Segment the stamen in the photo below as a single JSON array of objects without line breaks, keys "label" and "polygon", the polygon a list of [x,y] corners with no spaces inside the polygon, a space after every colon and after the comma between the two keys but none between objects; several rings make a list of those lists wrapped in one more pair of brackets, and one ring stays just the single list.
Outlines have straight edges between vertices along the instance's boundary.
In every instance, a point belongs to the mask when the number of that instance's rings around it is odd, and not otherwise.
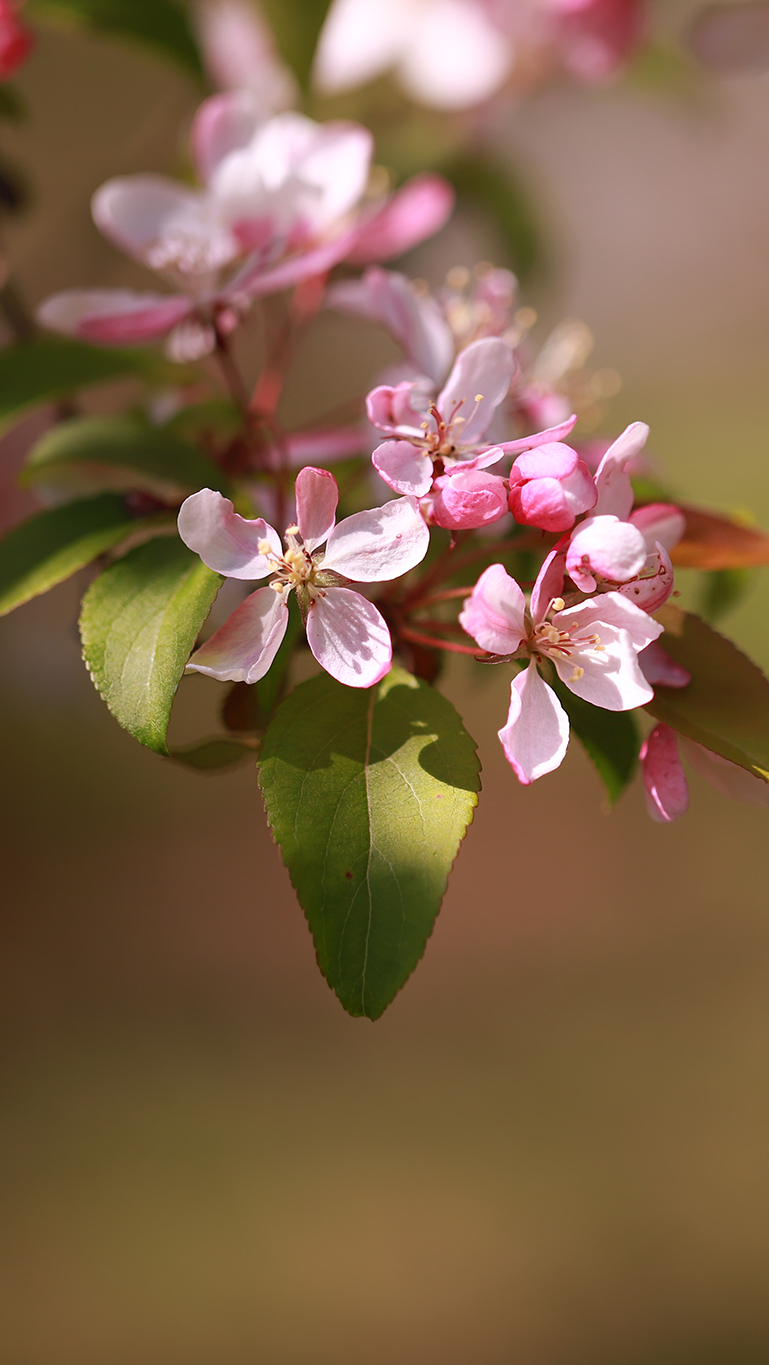
[{"label": "stamen", "polygon": [[584,675],[584,669],[579,666],[575,666],[573,672],[569,681],[574,682],[581,680]]},{"label": "stamen", "polygon": [[548,610],[552,610],[559,612],[563,610],[565,606],[565,601],[561,596],[552,598]]}]

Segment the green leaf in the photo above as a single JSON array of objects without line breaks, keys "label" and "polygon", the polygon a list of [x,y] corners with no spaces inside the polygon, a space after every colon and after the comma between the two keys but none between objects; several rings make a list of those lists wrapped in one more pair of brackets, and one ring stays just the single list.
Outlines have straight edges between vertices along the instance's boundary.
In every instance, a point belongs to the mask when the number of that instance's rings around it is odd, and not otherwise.
[{"label": "green leaf", "polygon": [[634,716],[631,712],[612,712],[597,707],[578,697],[556,677],[550,682],[567,714],[572,728],[592,761],[606,788],[610,805],[615,804],[632,779],[636,768],[640,746],[640,738]]},{"label": "green leaf", "polygon": [[397,666],[375,689],[346,688],[323,673],[302,684],[282,704],[263,741],[260,776],[269,822],[308,920],[321,969],[349,1014],[379,1018],[421,958],[441,903],[449,873],[477,800],[479,768],[474,745],[450,701]]},{"label": "green leaf", "polygon": [[41,512],[13,529],[0,542],[0,616],[5,614],[70,577],[105,551],[120,543],[140,524],[129,516],[121,497],[111,492],[95,498],[75,502]]},{"label": "green leaf", "polygon": [[201,61],[184,8],[170,0],[35,0],[29,7],[29,14],[66,22],[74,22],[101,32],[132,40],[150,49],[157,55],[179,66],[200,79],[204,76]]},{"label": "green leaf", "polygon": [[330,0],[261,0],[261,7],[274,33],[281,55],[294,72],[303,89],[308,87],[311,68],[318,37],[330,5]]},{"label": "green leaf", "polygon": [[453,183],[461,200],[477,204],[488,213],[501,233],[510,256],[510,263],[520,278],[525,278],[541,261],[540,231],[533,207],[521,185],[515,181],[511,168],[505,163],[480,154],[460,156],[439,168]]},{"label": "green leaf", "polygon": [[657,687],[654,700],[645,708],[657,719],[706,747],[759,776],[769,779],[769,681],[757,666],[728,641],[695,615],[665,606],[657,617],[664,620],[667,628],[660,642],[669,655],[691,672],[693,680],[682,689]]},{"label": "green leaf", "polygon": [[702,617],[710,624],[714,624],[734,609],[749,591],[754,581],[755,574],[749,569],[736,568],[717,570],[705,573],[701,585],[698,603]]},{"label": "green leaf", "polygon": [[146,373],[148,368],[147,352],[96,348],[73,340],[44,337],[3,348],[0,352],[0,427],[36,404],[65,396],[83,387],[114,379],[129,374]]},{"label": "green leaf", "polygon": [[79,486],[82,481],[106,483],[124,489],[144,488],[169,498],[208,487],[227,493],[230,489],[229,482],[213,462],[195,446],[163,428],[155,427],[139,416],[103,416],[78,418],[59,424],[44,434],[31,451],[20,477],[21,484],[61,487]]},{"label": "green leaf", "polygon": [[159,537],[135,549],[111,566],[89,588],[83,600],[80,625],[85,660],[96,687],[119,723],[143,744],[157,752],[167,755],[166,734],[174,695],[197,636],[223,580],[175,537]]},{"label": "green leaf", "polygon": [[170,750],[171,759],[195,771],[206,774],[225,771],[241,764],[248,759],[254,760],[256,744],[224,737],[212,737],[188,746],[175,747]]}]

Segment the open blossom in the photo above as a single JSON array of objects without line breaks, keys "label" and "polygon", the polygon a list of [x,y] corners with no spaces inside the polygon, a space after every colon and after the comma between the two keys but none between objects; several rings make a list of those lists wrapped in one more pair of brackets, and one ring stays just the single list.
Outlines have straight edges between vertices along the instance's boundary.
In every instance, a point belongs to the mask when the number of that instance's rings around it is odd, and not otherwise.
[{"label": "open blossom", "polygon": [[111,179],[96,192],[92,205],[94,220],[105,236],[140,263],[158,272],[180,292],[166,295],[128,290],[69,290],[49,298],[38,311],[39,321],[48,328],[101,344],[132,344],[169,338],[169,354],[176,360],[193,360],[213,349],[216,333],[230,331],[254,298],[288,288],[309,277],[322,275],[353,251],[364,252],[373,232],[382,247],[389,240],[399,251],[437,230],[452,210],[453,193],[439,177],[428,177],[430,187],[406,185],[386,202],[362,204],[370,172],[373,143],[369,130],[350,121],[318,124],[296,112],[285,112],[264,122],[249,90],[236,90],[210,98],[199,108],[192,129],[192,153],[204,189],[194,189],[157,174]]},{"label": "open blossom", "polygon": [[514,90],[530,88],[560,68],[583,82],[605,79],[628,55],[640,38],[643,0],[517,0],[503,4],[496,0],[359,0],[334,0],[322,31],[316,57],[315,80],[322,92],[333,93],[352,88],[393,69],[400,85],[415,101],[440,108],[466,108],[487,99],[508,82]]},{"label": "open blossom", "polygon": [[671,823],[685,813],[689,805],[689,790],[679,751],[679,744],[695,771],[723,794],[736,801],[765,808],[769,807],[769,784],[751,772],[686,737],[679,735],[670,727],[661,722],[652,731],[643,744],[640,755],[648,813],[656,823]]},{"label": "open blossom", "polygon": [[504,752],[520,781],[525,785],[561,765],[569,739],[569,720],[556,694],[540,675],[539,666],[549,661],[564,684],[579,697],[611,712],[631,709],[652,700],[653,691],[640,670],[637,655],[662,633],[662,626],[618,592],[608,592],[566,609],[560,593],[564,577],[564,552],[555,550],[545,560],[533,590],[528,609],[520,586],[500,564],[492,565],[481,576],[458,618],[464,629],[482,648],[494,654],[527,660],[529,665],[513,679],[507,724],[498,733]]},{"label": "open blossom", "polygon": [[296,591],[311,651],[323,668],[339,681],[352,687],[369,687],[381,680],[391,666],[392,646],[388,627],[376,606],[348,586],[350,582],[367,583],[390,581],[411,570],[425,557],[430,536],[414,498],[398,498],[375,510],[356,513],[335,525],[338,489],[332,474],[308,466],[297,476],[295,488],[297,520],[286,529],[283,544],[277,532],[261,518],[249,521],[236,514],[230,501],[209,488],[190,496],[179,510],[180,538],[212,569],[234,579],[257,580],[270,577],[270,584],[250,594],[223,625],[192,657],[188,667],[221,680],[256,682],[269,671],[288,624],[287,596]]},{"label": "open blossom", "polygon": [[482,469],[499,462],[505,454],[513,454],[568,434],[576,417],[554,429],[512,442],[500,441],[492,443],[485,438],[500,405],[508,394],[516,363],[510,348],[498,337],[478,339],[460,353],[441,392],[433,401],[425,387],[413,382],[375,388],[368,396],[367,407],[370,423],[392,438],[377,447],[371,459],[380,476],[394,491],[422,496],[430,492],[435,478]]}]

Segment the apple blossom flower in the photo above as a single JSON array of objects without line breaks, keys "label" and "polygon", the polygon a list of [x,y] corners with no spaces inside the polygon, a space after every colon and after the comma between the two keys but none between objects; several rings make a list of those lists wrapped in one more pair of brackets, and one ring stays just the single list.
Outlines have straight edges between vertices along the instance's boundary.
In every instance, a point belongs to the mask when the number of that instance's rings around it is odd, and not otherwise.
[{"label": "apple blossom flower", "polygon": [[391,581],[413,568],[425,557],[430,535],[414,498],[399,498],[371,511],[358,512],[335,525],[339,489],[330,472],[308,466],[298,474],[295,486],[297,520],[285,532],[283,547],[279,534],[264,519],[247,520],[236,514],[230,501],[214,490],[204,489],[189,497],[179,510],[179,536],[212,570],[242,581],[271,578],[269,586],[252,592],[213,636],[193,656],[187,667],[221,680],[256,682],[268,672],[286,631],[288,617],[287,597],[295,589],[307,633],[308,644],[318,663],[338,681],[353,687],[371,687],[389,671],[393,650],[387,625],[376,607],[347,584]]},{"label": "apple blossom flower", "polygon": [[507,396],[515,369],[515,359],[509,347],[500,338],[486,337],[472,343],[460,353],[440,394],[432,402],[424,386],[410,381],[394,386],[378,386],[368,395],[367,408],[370,423],[392,438],[376,448],[371,459],[379,474],[393,491],[421,496],[431,491],[434,478],[457,471],[479,470],[499,462],[505,456],[557,439],[571,430],[576,417],[549,431],[515,441],[490,443],[484,439],[498,408]]},{"label": "apple blossom flower", "polygon": [[576,451],[564,443],[555,442],[542,445],[517,457],[511,468],[509,502],[510,510],[518,524],[534,526],[549,532],[564,532],[572,527],[578,515],[592,508],[597,499],[595,483],[587,467]]},{"label": "apple blossom flower", "polygon": [[34,33],[19,19],[19,5],[12,0],[0,0],[0,80],[5,80],[11,77],[29,56],[35,44]]},{"label": "apple blossom flower", "polygon": [[438,228],[451,210],[453,194],[439,177],[431,177],[428,190],[406,186],[384,203],[360,205],[369,177],[373,141],[368,129],[349,121],[318,124],[296,112],[286,112],[263,122],[249,92],[236,90],[210,98],[198,109],[191,136],[193,154],[204,189],[194,189],[157,174],[111,179],[96,192],[92,205],[96,225],[114,244],[170,282],[179,292],[169,295],[119,290],[69,290],[49,298],[37,312],[40,323],[53,330],[101,344],[137,344],[168,338],[169,355],[176,360],[195,359],[213,350],[217,334],[231,331],[254,298],[288,288],[309,277],[324,274],[356,248],[364,250],[368,233],[409,245]]},{"label": "apple blossom flower", "polygon": [[662,633],[662,626],[618,592],[608,592],[566,608],[560,593],[564,576],[564,552],[555,548],[546,559],[535,584],[528,610],[522,589],[500,564],[490,566],[480,577],[458,618],[465,631],[485,650],[502,657],[526,659],[529,665],[513,679],[507,724],[498,732],[506,757],[524,786],[561,765],[569,739],[569,720],[553,689],[541,677],[539,667],[549,660],[562,682],[576,695],[601,708],[613,711],[633,709],[651,700],[654,693],[639,668],[638,654]]},{"label": "apple blossom flower", "polygon": [[748,770],[686,737],[678,734],[663,722],[653,728],[642,747],[640,756],[648,813],[656,823],[671,823],[685,813],[689,804],[689,790],[680,755],[679,746],[697,773],[724,795],[736,801],[765,808],[769,807],[769,784]]}]

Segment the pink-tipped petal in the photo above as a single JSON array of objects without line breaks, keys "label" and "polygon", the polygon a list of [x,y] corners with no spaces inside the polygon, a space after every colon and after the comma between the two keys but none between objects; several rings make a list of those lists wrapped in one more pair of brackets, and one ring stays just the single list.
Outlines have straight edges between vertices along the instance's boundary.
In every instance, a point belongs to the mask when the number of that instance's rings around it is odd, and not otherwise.
[{"label": "pink-tipped petal", "polygon": [[183,296],[167,296],[151,293],[138,293],[128,290],[72,290],[59,293],[46,300],[37,311],[37,321],[47,329],[100,344],[129,345],[155,341],[165,336],[194,310],[191,301]]},{"label": "pink-tipped petal", "polygon": [[568,718],[553,690],[542,680],[533,661],[512,681],[510,707],[507,724],[497,733],[506,756],[521,784],[526,785],[560,766],[567,750],[569,738],[569,725]]},{"label": "pink-tipped petal", "polygon": [[615,515],[597,515],[589,518],[579,526],[571,539],[566,558],[567,572],[582,591],[591,592],[596,589],[596,576],[614,582],[625,582],[640,572],[647,558],[646,544],[642,533],[628,522],[619,520]]},{"label": "pink-tipped petal", "polygon": [[222,626],[192,657],[187,668],[224,681],[241,681],[251,684],[262,678],[269,670],[285,634],[288,620],[288,609],[283,596],[266,586],[249,595]]},{"label": "pink-tipped petal", "polygon": [[444,225],[453,211],[455,200],[454,188],[441,176],[429,173],[422,173],[410,179],[379,208],[360,224],[357,242],[348,258],[353,265],[360,265],[389,260],[400,256],[422,241],[438,232]]},{"label": "pink-tipped petal", "polygon": [[632,512],[629,518],[630,522],[638,528],[644,536],[649,554],[653,552],[658,541],[669,552],[676,546],[683,536],[686,529],[686,517],[675,505],[658,503],[644,506]]},{"label": "pink-tipped petal", "polygon": [[432,462],[424,451],[407,441],[388,441],[376,448],[372,455],[372,463],[383,480],[393,491],[405,495],[422,496],[430,490],[432,483]]},{"label": "pink-tipped petal", "polygon": [[500,655],[514,654],[525,639],[525,597],[517,582],[509,576],[501,564],[495,564],[486,569],[477,582],[470,596],[465,601],[458,621],[467,634],[477,642],[481,649]]},{"label": "pink-tipped petal", "polygon": [[418,501],[412,497],[401,497],[372,510],[356,513],[337,524],[328,541],[322,567],[336,572],[355,582],[382,582],[394,579],[414,568],[424,557],[429,546],[430,534],[419,509]]},{"label": "pink-tipped petal", "polygon": [[319,245],[297,252],[275,265],[264,265],[260,253],[256,253],[255,259],[246,262],[242,269],[228,286],[227,295],[235,300],[257,298],[282,291],[306,279],[324,275],[346,257],[354,238],[354,232],[348,231]]},{"label": "pink-tipped petal", "polygon": [[652,613],[666,602],[673,590],[674,584],[673,566],[667,551],[659,542],[653,552],[648,557],[640,575],[619,587],[618,592],[626,597],[645,612]]},{"label": "pink-tipped petal", "polygon": [[234,511],[232,502],[215,490],[203,489],[186,499],[179,510],[178,523],[179,533],[184,543],[198,555],[208,567],[228,577],[245,580],[258,580],[275,571],[275,564],[260,551],[259,544],[268,541],[275,555],[282,556],[281,540],[276,531],[262,519],[246,520]]},{"label": "pink-tipped petal", "polygon": [[657,641],[653,641],[639,653],[638,661],[645,678],[653,687],[662,686],[674,688],[686,687],[691,681],[691,673],[677,662],[672,659]]},{"label": "pink-tipped petal", "polygon": [[769,807],[769,784],[761,778],[738,765],[681,735],[680,740],[684,754],[696,772],[721,793],[731,799],[743,803],[765,808]]},{"label": "pink-tipped petal", "polygon": [[573,415],[552,427],[526,437],[511,441],[500,443],[501,448],[506,455],[516,455],[525,451],[534,449],[544,444],[557,443],[570,434],[578,419],[576,414]]},{"label": "pink-tipped petal", "polygon": [[518,456],[513,465],[510,475],[511,484],[525,483],[530,480],[545,478],[560,480],[574,473],[580,463],[577,451],[562,442],[546,442]]},{"label": "pink-tipped petal", "polygon": [[246,146],[253,136],[260,121],[260,115],[254,95],[247,89],[236,89],[210,97],[198,107],[191,130],[191,145],[192,153],[200,179],[207,183],[223,159],[232,152]]},{"label": "pink-tipped petal", "polygon": [[591,598],[558,614],[555,624],[564,623],[559,628],[571,630],[577,627],[588,632],[596,631],[600,634],[602,625],[606,624],[626,633],[634,649],[641,650],[662,634],[663,629],[661,625],[618,591],[611,591]]},{"label": "pink-tipped petal", "polygon": [[220,221],[209,196],[160,175],[137,175],[112,179],[98,189],[92,198],[92,213],[97,226],[114,244],[144,264],[158,270],[174,267],[184,274],[203,275],[220,268],[234,259],[238,251],[237,243],[224,223]]},{"label": "pink-tipped petal", "polygon": [[392,645],[387,625],[377,608],[361,595],[349,589],[334,587],[325,590],[325,595],[316,599],[310,609],[307,621],[307,637],[310,648],[318,663],[337,681],[351,687],[368,688],[380,681],[390,669],[392,658]]},{"label": "pink-tipped petal", "polygon": [[444,381],[453,361],[455,346],[453,334],[437,302],[430,294],[416,292],[407,276],[372,266],[361,279],[344,280],[331,285],[326,294],[326,306],[350,315],[379,323],[388,330],[417,368],[438,385]]},{"label": "pink-tipped petal", "polygon": [[413,381],[404,381],[395,386],[379,385],[369,392],[366,400],[367,416],[372,425],[389,435],[400,435],[420,437],[423,435],[421,424],[424,419],[424,413],[415,405],[421,395],[420,387]]},{"label": "pink-tipped petal", "polygon": [[565,574],[565,550],[556,546],[545,559],[541,567],[532,591],[530,608],[532,621],[538,625],[545,617],[553,600],[561,595]]},{"label": "pink-tipped petal", "polygon": [[465,471],[460,466],[454,467],[459,471],[436,479],[436,495],[433,502],[432,518],[437,525],[450,529],[473,529],[492,524],[508,513],[506,483],[498,476],[477,470]]},{"label": "pink-tipped petal", "polygon": [[649,433],[649,428],[645,423],[636,422],[629,425],[618,439],[611,445],[602,458],[596,473],[597,502],[595,508],[595,515],[612,514],[623,520],[629,518],[634,498],[632,486],[627,470],[629,463],[637,457],[645,446]]},{"label": "pink-tipped petal", "polygon": [[648,736],[641,749],[640,756],[647,807],[650,817],[657,823],[671,823],[687,812],[689,804],[689,792],[679,753],[676,733],[668,726],[659,723]]},{"label": "pink-tipped petal", "polygon": [[295,483],[295,494],[298,526],[307,550],[311,552],[326,541],[334,528],[338,497],[338,489],[335,478],[328,471],[307,466],[297,476]]},{"label": "pink-tipped petal", "polygon": [[550,532],[562,532],[571,528],[575,520],[575,515],[568,504],[560,482],[553,478],[538,478],[524,484],[511,484],[509,496],[509,508],[518,525],[528,525]]},{"label": "pink-tipped petal", "polygon": [[484,337],[472,343],[460,352],[445,386],[437,401],[437,406],[444,420],[449,422],[455,413],[463,418],[459,439],[461,444],[470,446],[480,441],[490,424],[499,405],[508,394],[517,363],[510,347],[499,337]]}]

